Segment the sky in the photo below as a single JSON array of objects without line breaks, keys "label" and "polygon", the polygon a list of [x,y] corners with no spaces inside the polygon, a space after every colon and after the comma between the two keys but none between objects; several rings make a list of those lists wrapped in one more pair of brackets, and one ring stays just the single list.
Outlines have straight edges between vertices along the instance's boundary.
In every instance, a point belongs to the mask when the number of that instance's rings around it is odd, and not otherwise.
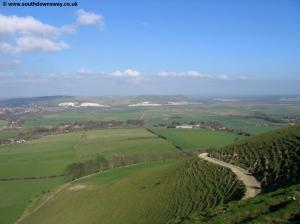
[{"label": "sky", "polygon": [[[292,0],[156,0],[77,0],[78,6],[68,7],[32,7],[19,7],[3,6],[3,0],[0,1],[0,97],[19,97],[53,95],[126,95],[159,94],[214,95],[281,95],[286,94],[293,95],[300,94],[300,0]],[[10,0],[6,2],[30,3],[32,0]],[[66,0],[45,0],[39,2],[69,2]]]}]

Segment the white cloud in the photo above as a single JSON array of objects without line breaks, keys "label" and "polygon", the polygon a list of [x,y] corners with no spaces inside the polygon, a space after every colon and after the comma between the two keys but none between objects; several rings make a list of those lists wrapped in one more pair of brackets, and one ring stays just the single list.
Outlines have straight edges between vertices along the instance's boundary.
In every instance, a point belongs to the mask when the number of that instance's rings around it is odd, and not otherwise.
[{"label": "white cloud", "polygon": [[0,43],[0,50],[1,50],[5,53],[18,53],[34,51],[51,52],[59,51],[65,49],[69,47],[65,42],[61,41],[56,41],[41,37],[21,37],[16,39],[16,41],[15,45],[5,42]]},{"label": "white cloud", "polygon": [[82,68],[78,70],[77,73],[79,75],[88,75],[93,74],[95,73],[90,70],[83,68]]},{"label": "white cloud", "polygon": [[30,16],[26,17],[19,17],[15,15],[10,16],[6,16],[2,14],[0,14],[0,35],[29,35],[42,36],[57,35],[62,32],[67,30],[64,28],[57,27],[47,24],[46,24]]},{"label": "white cloud", "polygon": [[230,78],[230,77],[224,74],[218,75],[212,75],[205,73],[203,73],[198,71],[190,70],[192,71],[176,72],[162,71],[158,73],[158,76],[161,77],[172,77],[189,78],[198,78],[216,80],[229,80]]},{"label": "white cloud", "polygon": [[4,15],[0,13],[0,36],[2,41],[0,41],[0,52],[6,53],[15,54],[32,51],[49,52],[55,52],[63,50],[69,47],[64,41],[60,40],[62,34],[74,33],[79,25],[92,25],[97,24],[104,25],[102,15],[82,10],[77,10],[77,21],[72,25],[54,26],[43,22],[31,16],[25,16],[25,17],[13,15]]},{"label": "white cloud", "polygon": [[224,74],[216,76],[216,79],[223,80],[229,80],[229,76],[228,76]]},{"label": "white cloud", "polygon": [[135,78],[139,78],[141,77],[140,73],[136,70],[130,69],[128,69],[124,71],[120,71],[118,70],[110,74],[113,77],[124,77]]},{"label": "white cloud", "polygon": [[158,76],[163,77],[189,77],[206,78],[212,78],[212,76],[208,74],[199,72],[197,71],[195,71],[191,70],[193,71],[189,71],[181,72],[180,73],[174,72],[162,71],[158,73]]},{"label": "white cloud", "polygon": [[99,24],[103,26],[104,25],[103,16],[101,14],[97,14],[93,12],[89,12],[81,9],[77,11],[77,24],[80,25],[94,25]]}]

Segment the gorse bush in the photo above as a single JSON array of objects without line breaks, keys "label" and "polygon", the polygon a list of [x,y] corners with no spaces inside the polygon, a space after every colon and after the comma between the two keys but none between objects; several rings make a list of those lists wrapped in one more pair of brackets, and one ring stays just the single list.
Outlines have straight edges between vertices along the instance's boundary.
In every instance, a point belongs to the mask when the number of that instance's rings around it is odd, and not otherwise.
[{"label": "gorse bush", "polygon": [[286,128],[280,130],[257,136],[251,137],[247,139],[211,152],[211,156],[242,167],[248,169],[261,183],[264,191],[269,191],[274,190],[280,187],[288,186],[300,182],[300,126],[296,126],[292,127]]}]

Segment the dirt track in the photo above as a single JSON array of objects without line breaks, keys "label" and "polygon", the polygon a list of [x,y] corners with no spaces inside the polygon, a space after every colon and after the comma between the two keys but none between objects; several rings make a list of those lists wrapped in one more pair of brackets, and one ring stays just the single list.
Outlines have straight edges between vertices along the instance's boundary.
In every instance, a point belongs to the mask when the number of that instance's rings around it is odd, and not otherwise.
[{"label": "dirt track", "polygon": [[239,167],[214,158],[209,157],[208,154],[209,153],[201,153],[200,155],[199,153],[199,158],[203,159],[212,163],[225,167],[229,168],[232,172],[236,174],[239,179],[243,182],[246,187],[246,191],[244,197],[241,199],[246,199],[254,197],[261,192],[261,187],[260,183],[256,180],[254,176],[250,175],[246,170]]}]

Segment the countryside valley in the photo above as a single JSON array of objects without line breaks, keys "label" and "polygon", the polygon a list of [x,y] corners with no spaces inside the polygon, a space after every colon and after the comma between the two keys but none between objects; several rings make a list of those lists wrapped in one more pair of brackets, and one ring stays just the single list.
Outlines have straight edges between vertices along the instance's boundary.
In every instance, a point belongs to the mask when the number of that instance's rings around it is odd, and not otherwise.
[{"label": "countryside valley", "polygon": [[[299,223],[300,215],[300,128],[299,124],[300,104],[296,97],[288,97],[293,100],[284,101],[282,97],[245,97],[225,98],[178,96],[89,97],[88,97],[56,96],[48,97],[9,99],[0,101],[0,223],[140,223],[295,223]],[[257,182],[257,186],[248,185],[234,170],[239,170]],[[207,154],[208,159],[198,156]],[[255,193],[249,195],[249,190]]]}]

